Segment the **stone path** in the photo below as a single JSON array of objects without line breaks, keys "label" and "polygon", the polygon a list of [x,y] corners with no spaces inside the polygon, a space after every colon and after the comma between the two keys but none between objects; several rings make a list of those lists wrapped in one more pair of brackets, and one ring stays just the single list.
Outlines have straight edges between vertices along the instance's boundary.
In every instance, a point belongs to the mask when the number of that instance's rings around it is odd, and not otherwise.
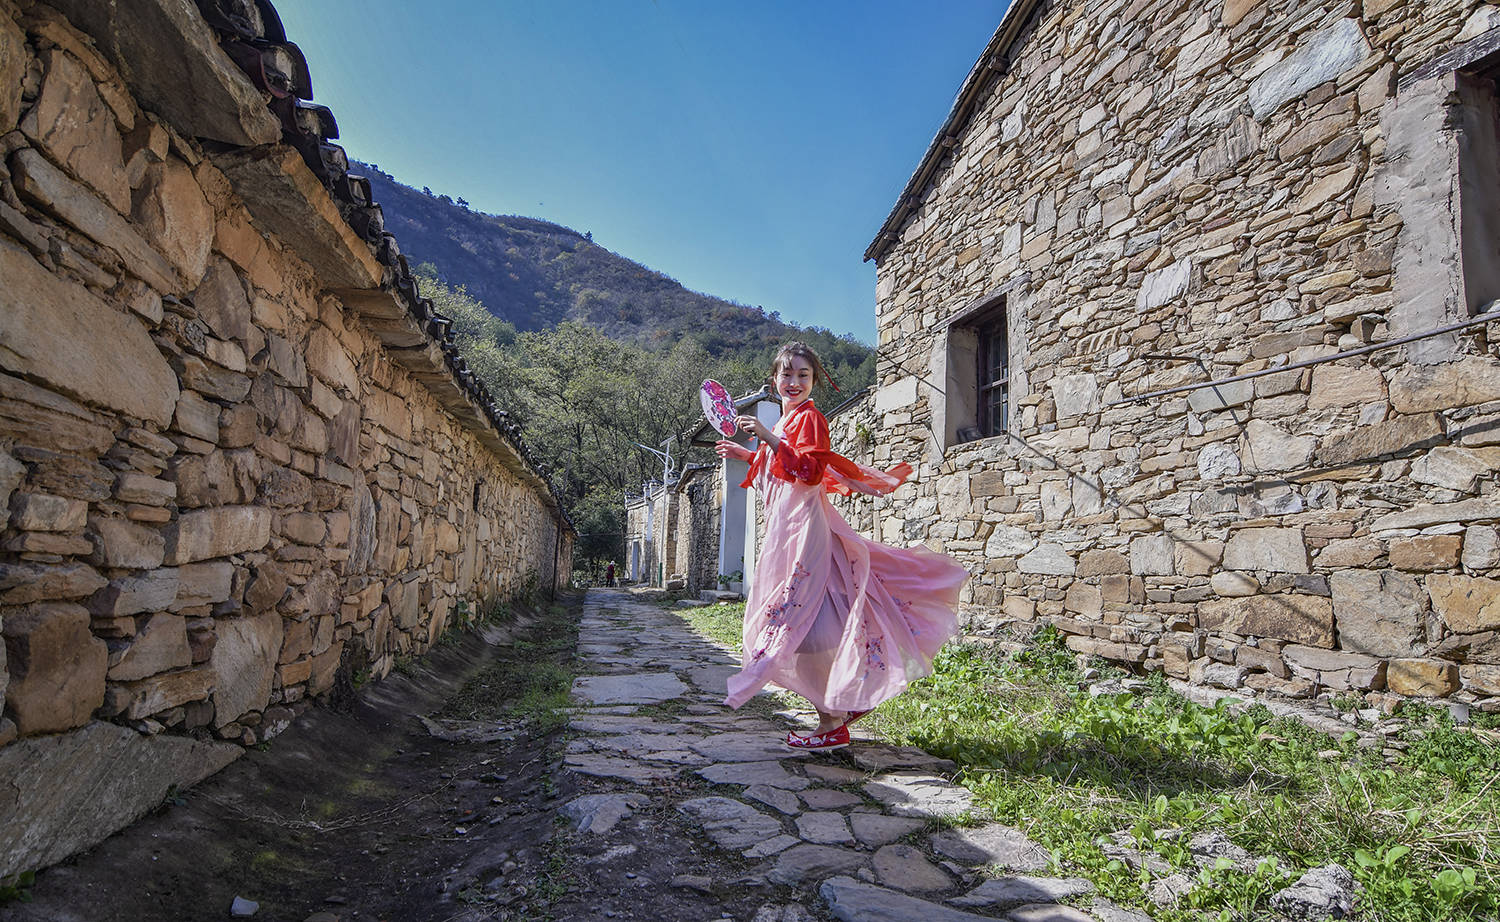
[{"label": "stone path", "polygon": [[780,743],[795,716],[775,713],[761,698],[737,712],[722,705],[726,677],[736,669],[734,656],[700,638],[671,613],[616,590],[591,590],[584,600],[571,730],[561,770],[564,787],[574,793],[560,811],[571,827],[558,841],[572,870],[570,892],[558,905],[557,918],[734,919],[749,922],[796,922],[824,917],[865,922],[993,920],[1020,922],[1127,922],[1148,918],[1092,896],[1089,881],[1048,875],[1049,854],[1017,830],[990,822],[955,828],[951,821],[973,810],[970,793],[945,779],[952,764],[915,749],[882,745],[859,726],[855,745],[839,752],[812,754],[787,752]]}]

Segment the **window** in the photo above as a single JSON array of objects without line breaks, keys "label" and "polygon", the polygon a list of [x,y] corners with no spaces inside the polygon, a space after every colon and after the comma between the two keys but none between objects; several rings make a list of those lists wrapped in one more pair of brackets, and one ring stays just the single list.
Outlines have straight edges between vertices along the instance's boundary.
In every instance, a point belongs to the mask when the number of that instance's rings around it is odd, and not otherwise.
[{"label": "window", "polygon": [[1013,345],[1007,314],[1011,299],[1000,293],[983,299],[970,309],[960,312],[947,330],[946,384],[942,409],[944,444],[951,445],[1005,434],[1010,428],[1012,403],[1016,395],[1011,373]]},{"label": "window", "polygon": [[976,424],[980,438],[999,435],[1007,431],[1009,419],[1009,350],[1003,298],[995,309],[985,315],[985,319],[975,326],[977,341],[977,402]]},{"label": "window", "polygon": [[[1385,314],[1391,337],[1421,333],[1486,311],[1500,296],[1500,122],[1500,95],[1495,84],[1500,65],[1500,30],[1492,30],[1437,57],[1399,78],[1395,94],[1384,101],[1380,117],[1387,148],[1376,173],[1374,208],[1393,208],[1403,227],[1393,244],[1395,259],[1362,268],[1367,276],[1389,271],[1393,304]],[[1406,361],[1421,365],[1451,362],[1463,339],[1461,332],[1423,338],[1406,346]]]},{"label": "window", "polygon": [[1500,55],[1494,55],[1472,73],[1460,72],[1457,76],[1457,102],[1454,115],[1459,122],[1459,188],[1463,299],[1469,317],[1496,309],[1500,293],[1500,119],[1500,95],[1494,75],[1500,68]]}]

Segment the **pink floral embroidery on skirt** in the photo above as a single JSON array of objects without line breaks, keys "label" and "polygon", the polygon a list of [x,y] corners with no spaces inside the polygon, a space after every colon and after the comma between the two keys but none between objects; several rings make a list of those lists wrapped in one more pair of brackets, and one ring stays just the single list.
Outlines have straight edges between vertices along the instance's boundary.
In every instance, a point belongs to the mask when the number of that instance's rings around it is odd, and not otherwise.
[{"label": "pink floral embroidery on skirt", "polygon": [[803,603],[791,601],[797,588],[809,573],[799,562],[794,567],[792,577],[783,590],[780,603],[769,605],[766,614],[767,622],[758,637],[750,658],[750,662],[756,662],[780,646],[788,629],[788,616],[793,609],[800,608]]}]

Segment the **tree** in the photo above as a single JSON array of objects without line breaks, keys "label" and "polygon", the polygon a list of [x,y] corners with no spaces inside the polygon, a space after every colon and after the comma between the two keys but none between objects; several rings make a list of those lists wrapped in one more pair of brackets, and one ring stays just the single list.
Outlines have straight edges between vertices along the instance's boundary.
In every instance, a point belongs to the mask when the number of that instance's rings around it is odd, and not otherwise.
[{"label": "tree", "polygon": [[[699,421],[698,384],[706,377],[716,378],[736,396],[758,390],[768,379],[770,362],[782,340],[773,333],[754,347],[733,349],[715,357],[696,337],[718,343],[713,334],[738,320],[708,318],[698,335],[684,335],[662,328],[663,347],[656,349],[612,339],[591,323],[574,319],[545,330],[518,332],[514,325],[496,317],[462,287],[447,286],[430,263],[415,268],[423,296],[432,298],[438,312],[452,319],[456,345],[503,409],[522,425],[524,438],[559,493],[564,508],[578,530],[580,564],[623,559],[624,494],[661,475],[662,459],[637,445],[656,447]],[[821,406],[832,407],[873,378],[873,353],[850,339],[817,329],[805,333],[845,390],[839,395],[820,385],[813,394]],[[575,305],[592,314],[611,302],[607,292],[578,285],[571,293]],[[671,448],[675,464],[713,459],[703,448],[690,452],[679,442]],[[628,300],[619,306],[634,313],[639,309]]]}]

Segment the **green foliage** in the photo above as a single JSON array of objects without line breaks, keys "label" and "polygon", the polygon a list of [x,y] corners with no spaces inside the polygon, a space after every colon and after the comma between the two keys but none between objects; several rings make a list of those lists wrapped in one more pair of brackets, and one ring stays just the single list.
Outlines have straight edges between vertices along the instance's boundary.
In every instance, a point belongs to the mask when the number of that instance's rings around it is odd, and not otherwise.
[{"label": "green foliage", "polygon": [[[662,477],[661,459],[637,445],[658,446],[667,438],[681,433],[701,416],[696,386],[704,377],[716,377],[737,394],[757,389],[770,366],[771,346],[752,356],[714,358],[693,338],[680,338],[670,347],[656,350],[613,340],[598,327],[580,321],[567,321],[547,330],[518,333],[512,324],[497,319],[463,289],[445,286],[429,263],[415,268],[423,295],[433,298],[438,310],[454,319],[455,338],[470,364],[500,404],[524,429],[526,438],[560,492],[567,513],[579,534],[575,559],[595,564],[624,558],[624,494],[639,491],[643,482]],[[684,463],[681,444],[672,446],[675,465]],[[701,448],[693,457],[703,462],[713,457]]]},{"label": "green foliage", "polygon": [[673,613],[679,615],[701,634],[738,652],[741,648],[742,638],[742,625],[745,608],[745,602],[738,603],[724,603],[697,608],[683,609],[672,608]]},{"label": "green foliage", "polygon": [[4,878],[0,878],[0,907],[15,902],[28,903],[32,901],[32,895],[29,889],[35,884],[35,874],[31,871],[26,871]]}]

